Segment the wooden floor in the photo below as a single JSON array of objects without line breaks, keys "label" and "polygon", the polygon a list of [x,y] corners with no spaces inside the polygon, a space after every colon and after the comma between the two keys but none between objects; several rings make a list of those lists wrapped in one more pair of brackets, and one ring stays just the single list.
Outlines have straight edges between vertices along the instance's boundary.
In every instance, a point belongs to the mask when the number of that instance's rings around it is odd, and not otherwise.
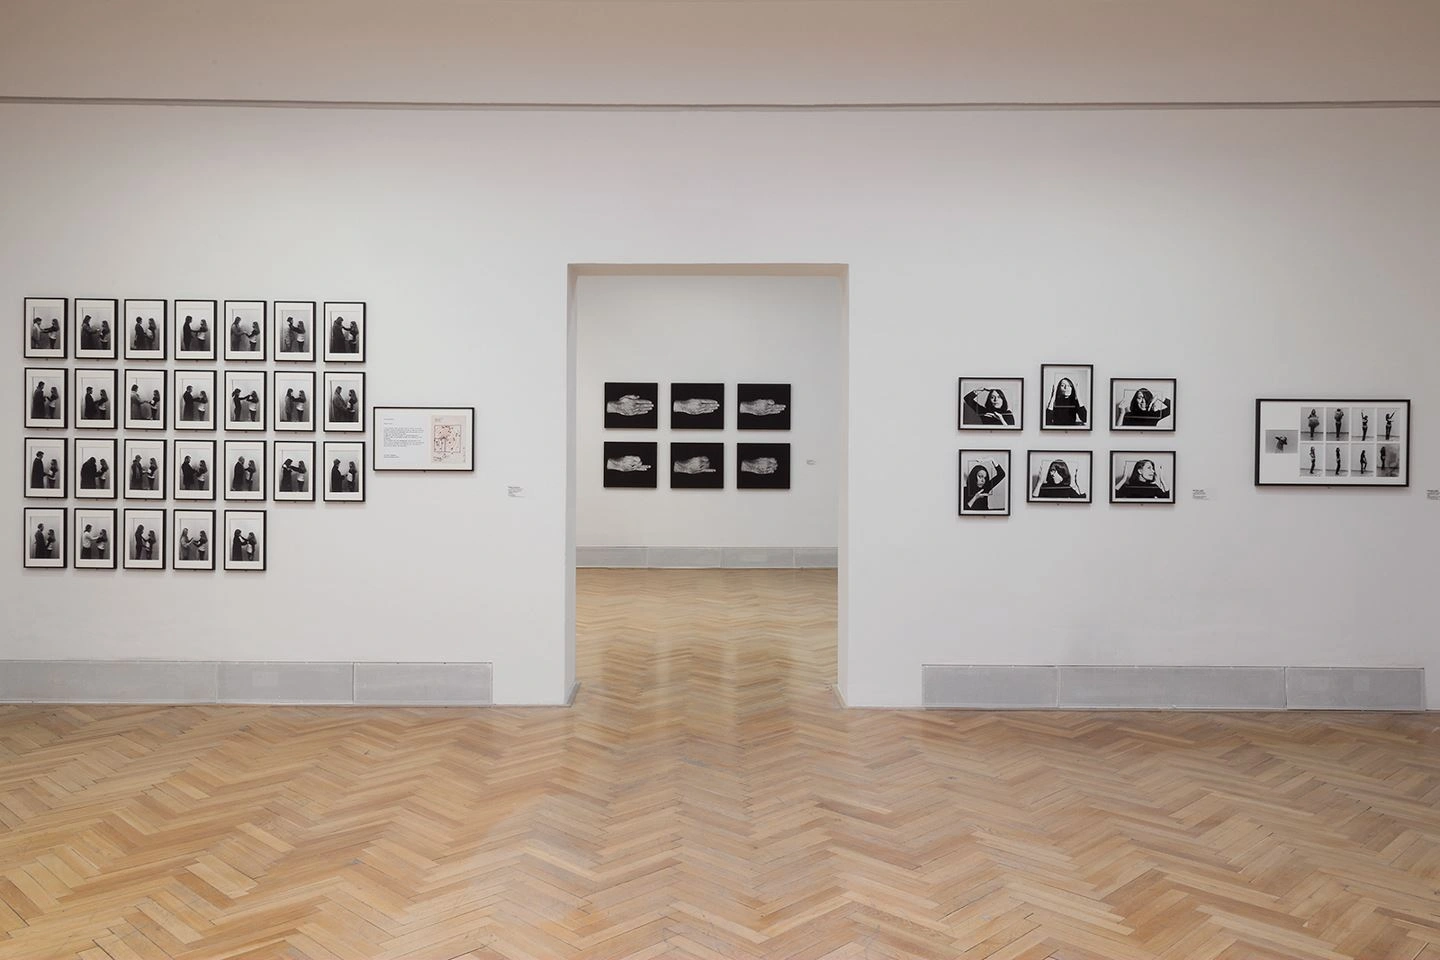
[{"label": "wooden floor", "polygon": [[279,960],[509,958],[1053,958],[1440,960],[1440,729],[1421,715],[841,712],[833,702],[835,577],[824,571],[581,571],[578,651],[583,688],[574,709],[431,710],[202,707],[0,707],[0,960],[177,958]]}]

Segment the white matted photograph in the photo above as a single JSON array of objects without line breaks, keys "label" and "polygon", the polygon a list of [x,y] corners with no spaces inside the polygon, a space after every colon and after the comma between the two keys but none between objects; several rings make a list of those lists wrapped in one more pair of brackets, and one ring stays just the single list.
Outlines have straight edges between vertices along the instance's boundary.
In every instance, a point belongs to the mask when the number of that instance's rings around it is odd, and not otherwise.
[{"label": "white matted photograph", "polygon": [[1111,430],[1124,432],[1129,431],[1174,432],[1176,428],[1176,404],[1177,382],[1174,378],[1111,378]]},{"label": "white matted photograph", "polygon": [[1092,500],[1093,454],[1087,451],[1031,450],[1027,454],[1027,501],[1034,503],[1052,502],[1056,503],[1089,504]]},{"label": "white matted photograph", "polygon": [[1010,516],[1010,475],[1011,455],[1009,450],[963,450],[959,450],[960,475],[959,516]]},{"label": "white matted photograph", "polygon": [[126,396],[124,415],[124,426],[128,429],[151,430],[164,430],[166,423],[166,373],[162,370],[134,369],[126,368],[124,382]]},{"label": "white matted photograph", "polygon": [[365,361],[368,332],[366,320],[366,304],[362,302],[324,302],[324,316],[326,339],[324,358],[326,362],[361,362]]},{"label": "white matted photograph", "polygon": [[23,534],[24,538],[23,548],[24,566],[28,568],[49,569],[63,569],[67,563],[67,510],[62,507],[31,507],[24,510]]},{"label": "white matted photograph", "polygon": [[284,362],[313,362],[315,358],[315,337],[316,303],[312,301],[274,301],[271,315],[274,332],[274,360]]},{"label": "white matted photograph", "polygon": [[208,362],[216,360],[217,303],[213,300],[174,300],[175,331],[175,359],[181,361],[193,361]]},{"label": "white matted photograph", "polygon": [[166,356],[168,317],[166,299],[126,299],[121,320],[124,326],[125,360],[130,361],[164,360]]},{"label": "white matted photograph", "polygon": [[117,371],[112,368],[80,368],[73,371],[75,425],[77,429],[92,430],[115,430],[118,426],[118,415],[116,397],[118,389]]},{"label": "white matted photograph", "polygon": [[74,565],[76,569],[101,569],[112,570],[116,568],[116,543],[118,536],[116,521],[116,510],[112,508],[76,508],[74,512]]},{"label": "white matted photograph", "polygon": [[330,502],[363,502],[365,498],[365,443],[361,441],[325,441],[323,462],[327,465],[323,499]]},{"label": "white matted photograph", "polygon": [[165,530],[166,510],[157,508],[126,508],[123,513],[122,531],[124,540],[119,549],[123,551],[122,565],[125,569],[160,570],[165,569]]},{"label": "white matted photograph", "polygon": [[113,438],[75,438],[73,445],[72,462],[75,476],[73,483],[74,496],[78,499],[116,499],[117,473],[115,467],[117,460],[117,441]]},{"label": "white matted photograph", "polygon": [[113,299],[77,298],[74,302],[73,314],[75,327],[73,338],[76,359],[117,359],[117,339],[120,328],[117,318],[117,301]]},{"label": "white matted photograph", "polygon": [[266,512],[262,510],[225,510],[225,552],[224,569],[228,571],[263,571],[266,567]]},{"label": "white matted photograph", "polygon": [[365,373],[358,371],[328,371],[324,372],[324,390],[325,400],[323,429],[327,432],[350,432],[363,433],[365,429]]},{"label": "white matted photograph", "polygon": [[63,429],[67,424],[69,369],[60,367],[27,367],[24,371],[24,391],[25,427],[47,429]]},{"label": "white matted photograph", "polygon": [[1059,431],[1088,431],[1092,429],[1093,392],[1093,366],[1086,364],[1053,364],[1042,364],[1040,381],[1041,387],[1041,429]]},{"label": "white matted photograph", "polygon": [[1118,504],[1174,504],[1176,500],[1176,453],[1172,451],[1117,451],[1110,452],[1110,502]]},{"label": "white matted photograph", "polygon": [[123,473],[123,497],[132,500],[165,500],[166,457],[167,445],[164,439],[146,439],[126,438],[124,442],[123,461],[125,465]]},{"label": "white matted photograph", "polygon": [[239,300],[224,302],[223,316],[225,324],[225,347],[224,356],[226,361],[262,361],[266,359],[266,333],[265,329],[267,305],[265,301]]},{"label": "white matted photograph", "polygon": [[24,357],[28,359],[65,359],[67,347],[67,326],[69,315],[68,298],[43,297],[24,299],[25,348]]},{"label": "white matted photograph", "polygon": [[215,567],[214,550],[215,532],[215,510],[175,509],[172,516],[173,543],[172,548],[172,568],[178,570],[213,571]]},{"label": "white matted photograph", "polygon": [[173,376],[174,410],[174,426],[175,430],[214,431],[217,425],[216,401],[217,391],[217,376],[214,370],[176,369]]},{"label": "white matted photograph", "polygon": [[258,440],[226,440],[224,446],[224,468],[225,500],[258,502],[266,499],[266,441]]},{"label": "white matted photograph", "polygon": [[213,501],[215,497],[215,487],[214,470],[216,445],[214,440],[178,439],[173,441],[172,461],[175,465],[171,488],[175,500],[194,500]]},{"label": "white matted photograph", "polygon": [[959,430],[1023,430],[1024,378],[1004,378],[960,377],[959,382],[960,401],[959,412]]},{"label": "white matted photograph", "polygon": [[278,432],[311,432],[315,431],[314,404],[317,377],[313,371],[276,370],[273,375],[273,428]]},{"label": "white matted photograph", "polygon": [[1334,486],[1361,487],[1408,486],[1410,400],[1286,399],[1257,399],[1254,446],[1256,486]]},{"label": "white matted photograph", "polygon": [[68,482],[68,468],[67,443],[64,437],[28,437],[24,439],[23,470],[25,497],[39,499],[63,499],[67,496]]},{"label": "white matted photograph", "polygon": [[261,370],[226,370],[224,376],[224,390],[223,426],[226,431],[243,431],[262,432],[266,429],[265,410],[266,374]]},{"label": "white matted photograph", "polygon": [[277,502],[313,502],[315,498],[314,483],[315,455],[315,441],[302,441],[276,440],[273,452],[274,466],[273,499]]}]

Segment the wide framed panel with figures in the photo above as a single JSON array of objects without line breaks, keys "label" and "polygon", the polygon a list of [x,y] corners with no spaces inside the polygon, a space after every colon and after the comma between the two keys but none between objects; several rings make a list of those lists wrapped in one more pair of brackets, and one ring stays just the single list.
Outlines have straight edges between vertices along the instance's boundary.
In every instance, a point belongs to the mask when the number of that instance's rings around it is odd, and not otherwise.
[{"label": "wide framed panel with figures", "polygon": [[1411,431],[1410,400],[1352,400],[1313,398],[1259,399],[1256,403],[1255,478],[1256,486],[1327,486],[1408,487]]}]

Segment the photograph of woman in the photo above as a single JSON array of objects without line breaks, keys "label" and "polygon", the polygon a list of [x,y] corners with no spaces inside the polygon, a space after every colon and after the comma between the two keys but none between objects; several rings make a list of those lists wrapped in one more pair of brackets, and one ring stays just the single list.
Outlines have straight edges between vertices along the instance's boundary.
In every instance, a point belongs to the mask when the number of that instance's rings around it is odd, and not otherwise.
[{"label": "photograph of woman", "polygon": [[1172,432],[1176,429],[1175,410],[1176,380],[1172,378],[1111,378],[1112,416],[1111,429],[1117,431],[1141,431]]},{"label": "photograph of woman", "polygon": [[165,360],[167,343],[168,303],[162,299],[126,299],[121,316],[125,323],[125,360],[130,361]]},{"label": "photograph of woman", "polygon": [[1088,451],[1032,451],[1028,453],[1029,481],[1027,498],[1029,502],[1091,503],[1092,454]]},{"label": "photograph of woman", "polygon": [[959,430],[1019,430],[1023,428],[1024,378],[988,378],[960,377],[959,382],[960,403],[959,414]]},{"label": "photograph of woman", "polygon": [[324,317],[327,333],[324,359],[328,362],[343,362],[357,363],[365,361],[367,335],[366,304],[362,302],[325,302],[324,307]]},{"label": "photograph of woman", "polygon": [[166,373],[162,370],[148,370],[126,369],[124,381],[127,394],[124,410],[124,425],[127,429],[148,430],[164,430],[166,423],[166,405],[164,399],[166,384]]},{"label": "photograph of woman", "polygon": [[312,477],[315,453],[314,441],[274,441],[274,451],[275,473],[273,487],[275,502],[310,502],[316,500]]},{"label": "photograph of woman", "polygon": [[172,453],[175,466],[175,474],[172,480],[172,494],[175,500],[201,500],[212,501],[216,498],[210,465],[214,463],[216,446],[214,440],[174,440]]},{"label": "photograph of woman", "polygon": [[266,359],[266,340],[264,332],[267,306],[265,301],[225,301],[223,315],[226,319],[225,359],[229,361],[262,361]]},{"label": "photograph of woman", "polygon": [[175,300],[174,305],[176,340],[175,358],[179,360],[202,361],[214,361],[216,357],[216,347],[213,332],[217,310],[216,300]]},{"label": "photograph of woman", "polygon": [[66,403],[69,370],[64,368],[25,368],[24,374],[25,392],[25,427],[51,429],[63,429],[66,425],[67,412]]},{"label": "photograph of woman", "polygon": [[115,359],[117,355],[117,342],[116,332],[119,328],[116,299],[103,299],[77,298],[74,302],[74,313],[76,324],[74,335],[76,359]]},{"label": "photograph of woman", "polygon": [[69,319],[69,302],[67,298],[25,298],[24,309],[28,332],[25,342],[24,357],[32,359],[64,359],[67,353],[66,336]]},{"label": "photograph of woman", "polygon": [[1010,512],[1010,489],[1009,478],[1010,452],[1006,450],[963,450],[959,451],[961,486],[959,508],[959,516],[1008,516]]},{"label": "photograph of woman", "polygon": [[161,509],[132,509],[124,510],[123,522],[124,540],[123,567],[127,569],[140,569],[157,570],[165,568],[165,511]]},{"label": "photograph of woman", "polygon": [[1173,451],[1111,451],[1111,477],[1112,481],[1110,503],[1174,504],[1176,455]]},{"label": "photograph of woman", "polygon": [[224,444],[224,498],[229,501],[262,501],[266,499],[266,442],[262,440],[226,440]]},{"label": "photograph of woman", "polygon": [[1042,395],[1044,406],[1041,426],[1042,430],[1089,431],[1092,427],[1089,411],[1092,406],[1093,366],[1069,364],[1043,364],[1041,370]]},{"label": "photograph of woman", "polygon": [[325,441],[323,461],[328,467],[323,499],[332,502],[363,502],[365,498],[365,443],[358,441]]},{"label": "photograph of woman", "polygon": [[25,498],[64,499],[67,493],[67,445],[63,438],[24,438],[24,454]]},{"label": "photograph of woman", "polygon": [[223,428],[228,431],[242,431],[263,432],[266,427],[264,415],[266,376],[263,371],[236,371],[226,370],[224,374],[223,401]]},{"label": "photograph of woman", "polygon": [[313,432],[315,427],[313,405],[310,398],[315,394],[315,375],[313,371],[298,372],[276,371],[273,376],[274,416],[274,429],[278,432]]},{"label": "photograph of woman", "polygon": [[1311,408],[1307,417],[1304,417],[1304,424],[1308,431],[1306,439],[1310,441],[1316,440],[1316,431],[1321,423],[1317,408]]},{"label": "photograph of woman", "polygon": [[80,569],[115,569],[117,565],[114,545],[115,535],[116,513],[115,509],[100,509],[76,508],[75,513],[76,541],[75,546],[75,568]]},{"label": "photograph of woman", "polygon": [[215,569],[214,553],[212,547],[215,529],[215,510],[202,510],[176,509],[173,513],[172,528],[174,532],[172,569],[209,571]]},{"label": "photograph of woman", "polygon": [[173,392],[174,400],[174,425],[176,430],[197,431],[213,431],[216,427],[216,404],[211,400],[216,391],[216,372],[212,370],[191,370],[179,369],[174,372]]},{"label": "photograph of woman", "polygon": [[326,398],[325,416],[323,429],[328,432],[350,432],[363,433],[365,429],[364,385],[365,377],[364,372],[334,372],[326,371],[324,375],[324,390]]},{"label": "photograph of woman", "polygon": [[159,439],[152,440],[127,438],[124,444],[123,495],[126,499],[143,500],[165,500],[164,468],[166,461],[166,441]]},{"label": "photograph of woman", "polygon": [[272,312],[275,342],[274,353],[276,361],[291,362],[313,362],[315,358],[314,338],[310,336],[315,324],[316,302],[296,301],[274,301]]},{"label": "photograph of woman", "polygon": [[66,544],[67,512],[64,508],[38,508],[25,508],[23,525],[25,568],[55,569],[64,568],[67,562]]},{"label": "photograph of woman", "polygon": [[226,545],[224,569],[228,571],[260,571],[266,568],[266,513],[262,510],[226,510],[225,515],[225,539]]}]

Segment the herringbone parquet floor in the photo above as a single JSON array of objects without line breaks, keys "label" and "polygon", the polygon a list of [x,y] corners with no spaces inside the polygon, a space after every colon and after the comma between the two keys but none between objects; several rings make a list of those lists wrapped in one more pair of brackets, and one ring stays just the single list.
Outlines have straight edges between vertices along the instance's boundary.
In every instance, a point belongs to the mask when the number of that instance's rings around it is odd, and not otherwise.
[{"label": "herringbone parquet floor", "polygon": [[563,958],[896,958],[1270,960],[1288,958],[1440,960],[1440,731],[1427,716],[841,712],[833,703],[834,574],[808,571],[581,571],[581,691],[574,709],[412,710],[201,707],[0,707],[0,960],[181,958],[261,960]]}]

